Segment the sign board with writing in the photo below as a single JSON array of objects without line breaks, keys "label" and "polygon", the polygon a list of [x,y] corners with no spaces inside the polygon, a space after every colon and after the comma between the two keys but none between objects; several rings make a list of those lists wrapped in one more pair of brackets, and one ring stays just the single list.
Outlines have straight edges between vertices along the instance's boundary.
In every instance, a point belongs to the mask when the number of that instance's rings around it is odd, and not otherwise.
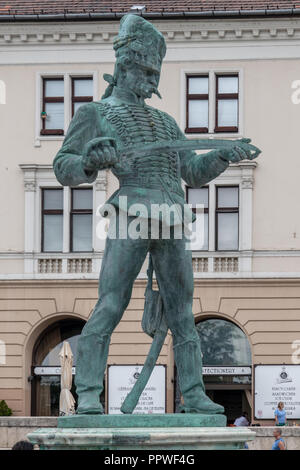
[{"label": "sign board with writing", "polygon": [[300,419],[300,365],[259,365],[255,367],[255,395],[254,410],[256,419],[274,419],[274,413],[280,401],[284,402],[285,406],[286,414],[287,419]]},{"label": "sign board with writing", "polygon": [[[61,367],[59,366],[38,366],[34,368],[34,374],[37,375],[61,375]],[[72,375],[75,375],[76,368],[74,367],[72,367]]]},{"label": "sign board with writing", "polygon": [[[108,367],[108,414],[119,414],[121,413],[120,409],[125,398],[134,385],[142,369],[142,365],[112,365]],[[164,365],[156,365],[133,413],[136,414],[163,414],[166,410],[166,370]]]},{"label": "sign board with writing", "polygon": [[203,375],[251,375],[251,367],[247,366],[244,367],[240,366],[232,366],[234,367],[228,366],[229,367],[223,366],[203,366],[202,373],[203,371]]}]

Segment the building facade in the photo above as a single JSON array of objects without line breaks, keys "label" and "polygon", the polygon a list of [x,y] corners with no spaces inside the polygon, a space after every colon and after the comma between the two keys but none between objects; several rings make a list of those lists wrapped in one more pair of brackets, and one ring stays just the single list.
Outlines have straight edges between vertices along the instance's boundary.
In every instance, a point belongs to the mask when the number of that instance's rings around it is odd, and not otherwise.
[{"label": "building facade", "polygon": [[[218,402],[224,404],[230,422],[243,410],[248,410],[254,422],[269,423],[255,408],[255,370],[258,365],[297,365],[297,351],[300,341],[300,219],[298,212],[300,164],[299,160],[300,90],[300,17],[289,12],[202,16],[164,15],[151,15],[147,8],[138,12],[151,20],[166,38],[167,50],[159,87],[163,100],[153,97],[150,104],[171,114],[189,138],[235,139],[248,136],[263,151],[257,160],[232,164],[222,175],[200,190],[184,187],[190,205],[203,204],[204,242],[193,246],[193,261],[195,284],[193,311],[202,342],[207,392]],[[114,57],[112,42],[118,30],[118,20],[124,11],[120,9],[108,16],[99,12],[98,17],[59,17],[26,17],[26,11],[21,12],[24,22],[0,9],[0,131],[1,137],[0,202],[0,399],[5,399],[15,415],[49,415],[57,413],[59,386],[58,353],[63,340],[69,340],[76,357],[76,339],[96,303],[98,278],[105,243],[97,234],[99,215],[97,210],[118,187],[117,179],[109,172],[100,171],[94,184],[71,188],[61,187],[54,176],[52,164],[73,115],[81,104],[100,99],[107,85],[102,76],[113,71]],[[130,304],[112,337],[108,366],[142,365],[147,355],[152,340],[141,329],[147,262],[135,284]],[[172,350],[172,337],[168,335],[158,361],[166,370],[166,412],[174,412],[180,399]],[[102,398],[108,408],[108,383]]]}]

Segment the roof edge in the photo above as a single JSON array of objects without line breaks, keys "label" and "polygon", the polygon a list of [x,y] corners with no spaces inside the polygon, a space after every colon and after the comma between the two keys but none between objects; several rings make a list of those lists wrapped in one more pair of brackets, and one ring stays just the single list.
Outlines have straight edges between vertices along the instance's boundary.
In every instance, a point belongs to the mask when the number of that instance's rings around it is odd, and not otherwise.
[{"label": "roof edge", "polygon": [[[149,12],[133,13],[148,19],[187,19],[191,18],[195,19],[214,18],[242,18],[249,17],[253,18],[262,17],[270,17],[275,16],[277,17],[296,16],[300,15],[300,8],[291,8],[289,9],[266,9],[248,10],[244,9],[234,10],[218,10],[196,11],[168,12]],[[59,21],[89,21],[102,20],[106,21],[113,20],[117,20],[130,12],[100,13],[85,13],[65,13],[53,14],[49,13],[37,14],[28,14],[21,15],[17,14],[7,15],[0,15],[0,22],[6,22]]]}]

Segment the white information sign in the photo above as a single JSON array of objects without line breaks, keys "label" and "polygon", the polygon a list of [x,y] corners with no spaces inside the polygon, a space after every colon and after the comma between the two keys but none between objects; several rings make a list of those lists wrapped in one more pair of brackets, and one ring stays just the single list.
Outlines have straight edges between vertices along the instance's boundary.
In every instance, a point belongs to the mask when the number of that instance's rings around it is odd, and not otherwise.
[{"label": "white information sign", "polygon": [[282,401],[285,405],[286,415],[287,419],[300,419],[300,365],[262,365],[255,367],[255,418],[260,419],[274,419],[274,413],[277,407],[278,402]]},{"label": "white information sign", "polygon": [[[120,408],[125,398],[134,385],[143,367],[139,365],[113,365],[108,367],[108,414],[120,414]],[[154,369],[146,386],[134,411],[135,414],[161,414],[165,413],[166,373],[165,366],[157,365]]]}]

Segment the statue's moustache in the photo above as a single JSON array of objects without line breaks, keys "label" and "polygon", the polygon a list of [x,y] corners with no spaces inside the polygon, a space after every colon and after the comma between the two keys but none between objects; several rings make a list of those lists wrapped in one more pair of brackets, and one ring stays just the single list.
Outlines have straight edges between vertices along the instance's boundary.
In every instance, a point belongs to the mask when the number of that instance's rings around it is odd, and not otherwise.
[{"label": "statue's moustache", "polygon": [[157,87],[149,85],[142,85],[142,89],[147,95],[150,94],[156,94],[161,100],[162,98],[162,97],[160,93],[157,88]]}]

